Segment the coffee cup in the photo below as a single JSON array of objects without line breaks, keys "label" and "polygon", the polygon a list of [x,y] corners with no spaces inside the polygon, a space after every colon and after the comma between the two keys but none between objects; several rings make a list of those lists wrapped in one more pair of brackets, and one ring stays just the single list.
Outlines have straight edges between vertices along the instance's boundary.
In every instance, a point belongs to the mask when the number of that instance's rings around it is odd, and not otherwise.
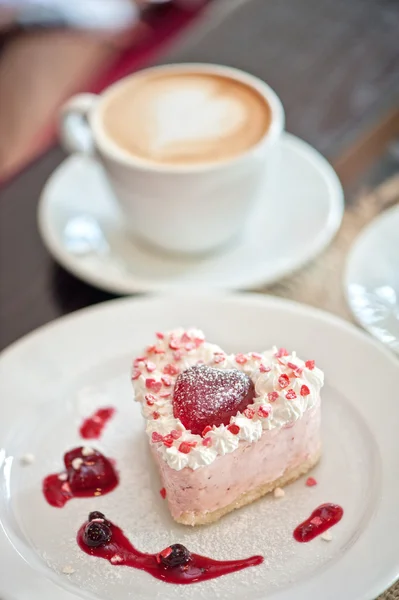
[{"label": "coffee cup", "polygon": [[67,151],[85,153],[93,156],[101,162],[119,205],[125,225],[136,238],[160,250],[176,253],[197,254],[215,251],[232,242],[243,231],[264,187],[274,170],[278,143],[284,127],[284,111],[279,98],[267,84],[252,75],[230,67],[207,64],[175,64],[145,69],[115,83],[99,95],[83,94],[71,98],[61,109],[60,138]]}]

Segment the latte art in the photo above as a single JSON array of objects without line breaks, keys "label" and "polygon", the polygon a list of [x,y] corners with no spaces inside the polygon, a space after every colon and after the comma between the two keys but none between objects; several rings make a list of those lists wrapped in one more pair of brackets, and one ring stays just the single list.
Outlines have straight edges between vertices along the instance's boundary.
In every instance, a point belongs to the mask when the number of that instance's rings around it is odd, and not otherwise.
[{"label": "latte art", "polygon": [[142,161],[168,165],[200,164],[224,161],[239,155],[257,144],[268,130],[271,117],[269,104],[257,90],[244,83],[229,77],[205,73],[163,72],[134,78],[110,95],[103,107],[102,120],[107,135],[122,149]]}]

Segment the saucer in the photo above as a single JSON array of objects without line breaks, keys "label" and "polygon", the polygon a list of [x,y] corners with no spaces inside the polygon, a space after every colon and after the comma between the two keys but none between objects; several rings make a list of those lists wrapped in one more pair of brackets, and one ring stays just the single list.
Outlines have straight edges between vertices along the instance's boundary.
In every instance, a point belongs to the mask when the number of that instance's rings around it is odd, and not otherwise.
[{"label": "saucer", "polygon": [[386,211],[369,225],[356,240],[348,256],[344,282],[347,299],[352,312],[360,324],[373,335],[399,355],[399,205]]},{"label": "saucer", "polygon": [[332,239],[340,225],[343,212],[343,191],[337,176],[327,161],[312,147],[290,134],[285,134],[280,142],[281,172],[275,195],[260,203],[244,235],[236,244],[217,254],[193,258],[165,255],[139,245],[126,231],[118,208],[101,166],[92,159],[81,155],[70,156],[50,177],[41,196],[38,212],[39,229],[47,249],[63,267],[84,281],[110,292],[120,294],[167,291],[184,288],[254,289],[274,282],[300,268],[323,250]]}]

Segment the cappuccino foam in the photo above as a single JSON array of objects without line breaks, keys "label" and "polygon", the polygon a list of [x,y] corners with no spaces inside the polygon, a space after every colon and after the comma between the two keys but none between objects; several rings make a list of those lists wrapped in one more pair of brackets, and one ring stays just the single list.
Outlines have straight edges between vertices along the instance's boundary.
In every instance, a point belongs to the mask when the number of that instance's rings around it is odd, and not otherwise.
[{"label": "cappuccino foam", "polygon": [[171,71],[134,77],[118,88],[105,100],[102,115],[103,126],[107,134],[120,148],[143,161],[159,164],[177,165],[209,163],[227,160],[241,154],[258,143],[270,127],[271,113],[268,103],[256,89],[230,77],[204,73],[176,72]]}]

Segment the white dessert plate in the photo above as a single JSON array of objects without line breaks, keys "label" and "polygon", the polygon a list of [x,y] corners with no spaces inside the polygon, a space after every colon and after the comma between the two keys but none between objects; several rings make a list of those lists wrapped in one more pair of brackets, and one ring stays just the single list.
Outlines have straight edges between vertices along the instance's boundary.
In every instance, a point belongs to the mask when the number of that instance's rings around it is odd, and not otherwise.
[{"label": "white dessert plate", "polygon": [[[399,455],[397,451],[399,363],[391,353],[356,328],[328,314],[290,302],[263,296],[217,294],[118,300],[84,310],[56,321],[11,346],[0,357],[1,396],[0,445],[0,518],[4,530],[0,535],[0,596],[6,600],[71,600],[81,598],[100,600],[209,600],[267,600],[372,600],[399,576]],[[139,407],[133,402],[130,375],[131,358],[153,339],[154,330],[172,329],[177,325],[202,327],[209,337],[230,352],[261,350],[275,344],[296,350],[305,358],[312,358],[327,373],[323,399],[323,457],[312,473],[319,484],[309,489],[304,478],[287,487],[284,499],[268,497],[227,516],[210,527],[190,528],[174,523],[159,493],[160,483],[150,455]],[[112,565],[101,559],[87,556],[76,545],[76,533],[90,510],[100,510],[122,528],[140,550],[154,552],[178,541],[192,550],[219,559],[235,559],[261,554],[266,558],[264,564],[210,581],[181,587],[158,581],[142,571]],[[71,500],[63,509],[51,508],[42,497],[41,482],[45,475],[60,470],[63,452],[82,443],[77,430],[82,418],[104,404],[118,409],[100,441],[90,444],[116,459],[121,478],[119,487],[111,494],[98,498]],[[344,508],[344,519],[332,529],[332,542],[318,538],[307,544],[299,544],[292,538],[295,527],[323,502],[336,502]],[[33,453],[36,462],[25,467],[20,460],[25,453]],[[70,575],[62,573],[66,565],[74,570]]]},{"label": "white dessert plate", "polygon": [[348,256],[344,282],[347,299],[350,307],[358,322],[373,335],[389,347],[395,352],[399,354],[399,205],[386,211],[365,228],[356,240]]},{"label": "white dessert plate", "polygon": [[112,193],[101,167],[90,158],[78,155],[69,158],[52,174],[43,191],[38,210],[38,222],[41,235],[48,250],[63,267],[86,282],[113,293],[126,294],[187,288],[251,289],[274,282],[304,265],[324,249],[334,236],[341,223],[343,211],[343,193],[339,180],[329,163],[312,147],[292,135],[285,134],[281,142],[281,168],[274,197],[265,197],[238,243],[220,253],[196,259],[159,254],[135,243],[127,234]]}]

